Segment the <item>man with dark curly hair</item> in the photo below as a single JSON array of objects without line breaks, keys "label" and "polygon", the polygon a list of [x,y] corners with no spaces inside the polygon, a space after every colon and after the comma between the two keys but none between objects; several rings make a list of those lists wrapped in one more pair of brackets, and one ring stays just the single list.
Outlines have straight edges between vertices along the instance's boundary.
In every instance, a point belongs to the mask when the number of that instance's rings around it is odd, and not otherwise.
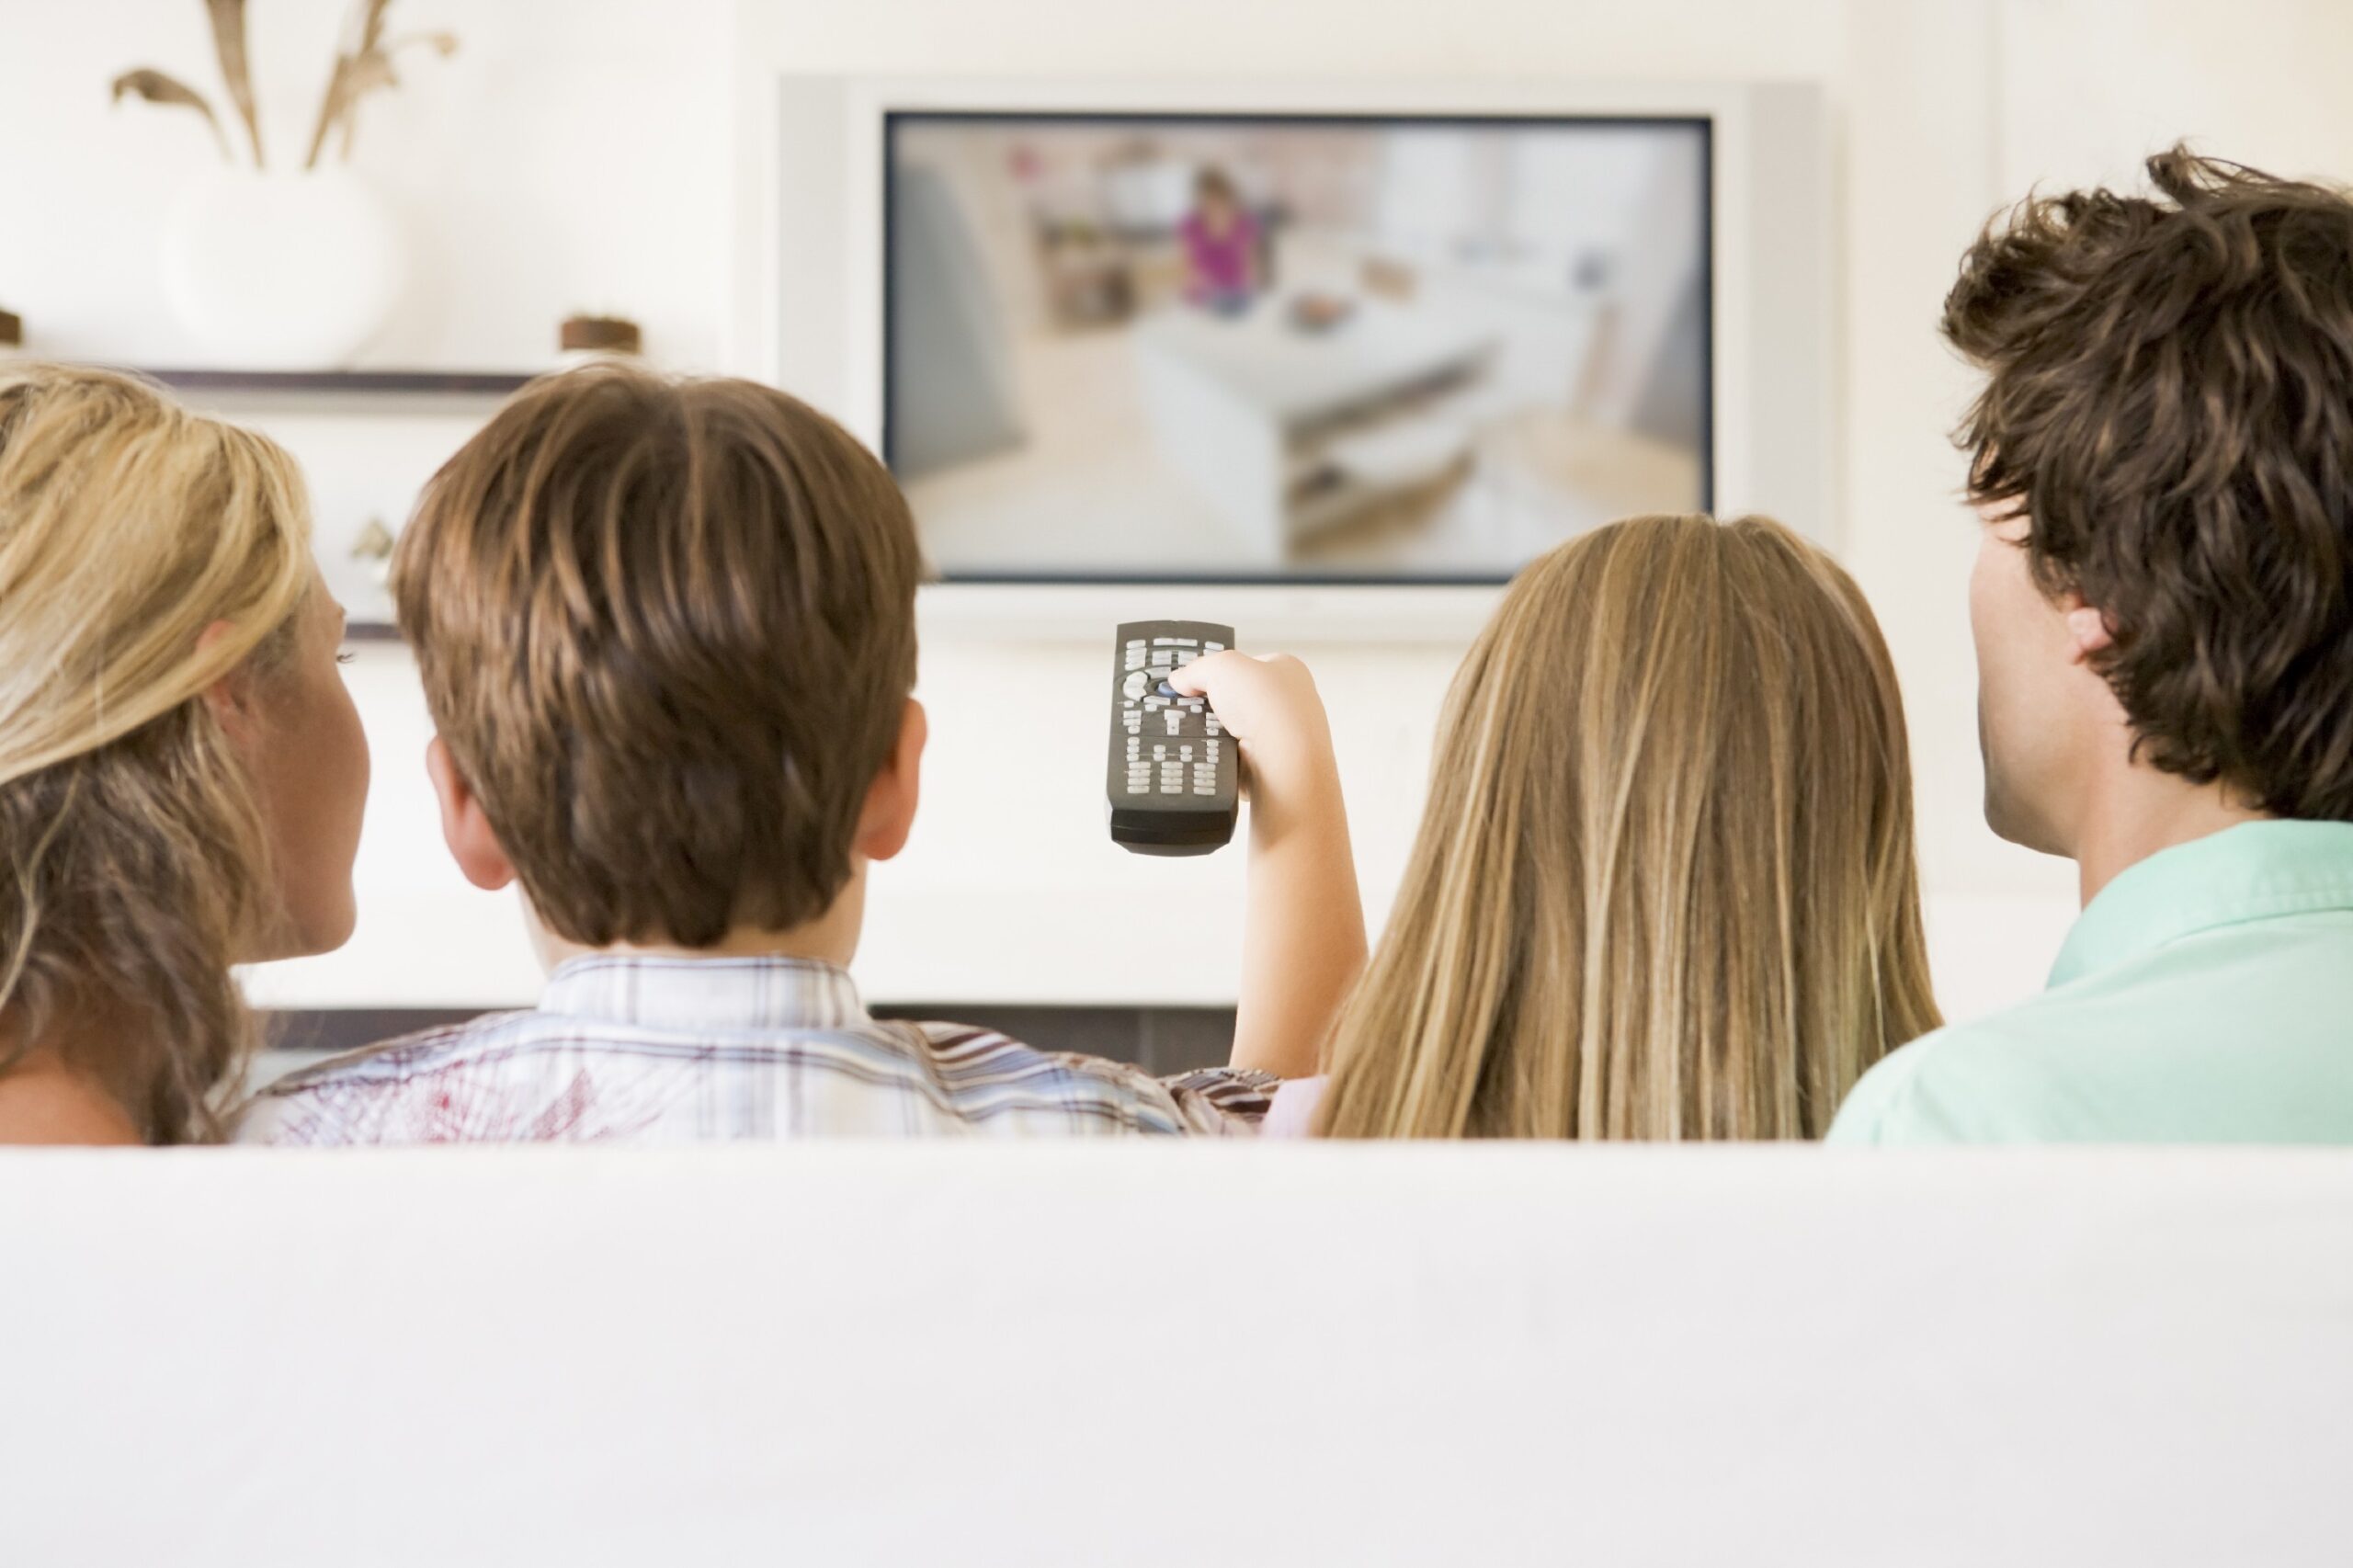
[{"label": "man with dark curly hair", "polygon": [[1944,310],[1943,333],[1987,378],[1960,435],[1984,535],[1971,588],[1988,822],[2004,838],[2077,861],[2085,906],[2041,995],[2002,1015],[1938,1031],[1891,1055],[1856,1087],[1831,1134],[1847,1142],[2353,1142],[2353,202],[2344,194],[2176,150],[2149,160],[2154,198],[2099,189],[2030,199],[1991,225],[1967,256]]}]

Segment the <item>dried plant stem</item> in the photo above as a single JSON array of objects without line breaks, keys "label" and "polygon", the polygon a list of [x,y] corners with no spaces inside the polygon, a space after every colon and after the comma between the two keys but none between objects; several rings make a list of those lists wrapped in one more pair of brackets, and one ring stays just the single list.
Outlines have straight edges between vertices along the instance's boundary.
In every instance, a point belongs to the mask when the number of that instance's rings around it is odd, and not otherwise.
[{"label": "dried plant stem", "polygon": [[361,24],[357,53],[363,56],[376,51],[381,44],[391,0],[362,0]]},{"label": "dried plant stem", "polygon": [[352,12],[348,13],[341,44],[330,74],[303,165],[306,170],[316,168],[334,129],[347,118],[353,96],[349,82],[357,62],[371,51],[381,32],[390,0],[358,0]]},{"label": "dried plant stem", "polygon": [[[386,28],[392,0],[352,0],[302,166],[314,171],[339,131],[342,155],[348,159],[355,133],[357,107],[368,95],[399,86],[393,60],[404,51],[427,48],[445,57],[456,53],[459,40],[451,33],[438,31],[387,37]],[[256,168],[267,167],[247,42],[248,0],[205,0],[221,71],[230,97],[249,135]],[[143,67],[123,74],[112,83],[115,101],[134,95],[149,102],[188,108],[203,116],[226,160],[233,164],[237,158],[220,119],[208,100],[176,78]]]},{"label": "dried plant stem", "polygon": [[303,165],[305,170],[315,169],[328,137],[341,114],[344,102],[344,85],[351,62],[349,54],[338,54],[333,68]]},{"label": "dried plant stem", "polygon": [[250,69],[246,38],[246,0],[206,0],[218,58],[227,90],[249,134],[256,169],[267,166]]},{"label": "dried plant stem", "polygon": [[340,127],[343,132],[343,153],[347,159],[353,133],[353,117],[357,103],[369,92],[398,85],[382,42],[391,0],[359,0],[345,30],[346,44],[336,58],[303,167],[315,169],[332,135]]},{"label": "dried plant stem", "polygon": [[358,104],[369,93],[395,88],[400,85],[392,62],[405,50],[427,47],[445,59],[454,55],[460,45],[455,35],[445,30],[401,35],[383,41],[381,46],[360,58],[347,84],[347,102],[341,122],[340,158],[349,161],[356,134]]}]

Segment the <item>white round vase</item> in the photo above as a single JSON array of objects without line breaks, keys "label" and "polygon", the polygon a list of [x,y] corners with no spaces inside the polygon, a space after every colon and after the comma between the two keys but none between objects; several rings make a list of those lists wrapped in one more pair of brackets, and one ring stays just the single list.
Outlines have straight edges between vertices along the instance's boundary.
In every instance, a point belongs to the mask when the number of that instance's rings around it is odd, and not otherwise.
[{"label": "white round vase", "polygon": [[175,312],[215,364],[229,369],[326,370],[345,368],[380,332],[398,302],[406,278],[406,256],[398,224],[382,199],[349,170],[277,171],[223,168],[210,171],[183,193],[167,215],[163,256],[165,286]]}]

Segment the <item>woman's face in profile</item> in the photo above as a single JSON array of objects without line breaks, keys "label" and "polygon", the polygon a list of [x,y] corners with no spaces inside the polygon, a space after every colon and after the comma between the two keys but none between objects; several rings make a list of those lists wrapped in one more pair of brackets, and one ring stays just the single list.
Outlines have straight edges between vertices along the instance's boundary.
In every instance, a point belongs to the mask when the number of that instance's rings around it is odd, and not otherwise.
[{"label": "woman's face in profile", "polygon": [[370,758],[359,715],[338,667],[345,629],[345,612],[314,574],[284,658],[256,684],[259,724],[247,758],[264,811],[284,918],[278,931],[246,962],[330,952],[349,937],[357,919],[352,875],[370,775]]}]

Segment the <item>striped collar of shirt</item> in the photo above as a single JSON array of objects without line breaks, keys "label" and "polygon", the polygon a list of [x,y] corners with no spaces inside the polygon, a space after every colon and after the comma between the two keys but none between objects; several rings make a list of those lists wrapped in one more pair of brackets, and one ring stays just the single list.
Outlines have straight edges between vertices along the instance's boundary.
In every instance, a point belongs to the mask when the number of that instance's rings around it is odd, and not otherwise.
[{"label": "striped collar of shirt", "polygon": [[789,959],[666,959],[644,957],[586,957],[568,960],[555,971],[543,989],[539,1011],[633,1028],[688,1035],[749,1035],[849,1029],[874,1025],[849,975],[836,966],[817,960]]},{"label": "striped collar of shirt", "polygon": [[949,1023],[904,1023],[873,1018],[846,972],[822,961],[786,958],[703,959],[595,956],[567,961],[550,979],[537,1008],[486,1017],[338,1057],[280,1079],[254,1098],[238,1126],[241,1143],[363,1144],[472,1142],[769,1142],[812,1136],[1223,1134],[1254,1131],[1275,1085],[1267,1074],[1222,1067],[1162,1080],[1123,1062],[1040,1051],[992,1030]]}]

